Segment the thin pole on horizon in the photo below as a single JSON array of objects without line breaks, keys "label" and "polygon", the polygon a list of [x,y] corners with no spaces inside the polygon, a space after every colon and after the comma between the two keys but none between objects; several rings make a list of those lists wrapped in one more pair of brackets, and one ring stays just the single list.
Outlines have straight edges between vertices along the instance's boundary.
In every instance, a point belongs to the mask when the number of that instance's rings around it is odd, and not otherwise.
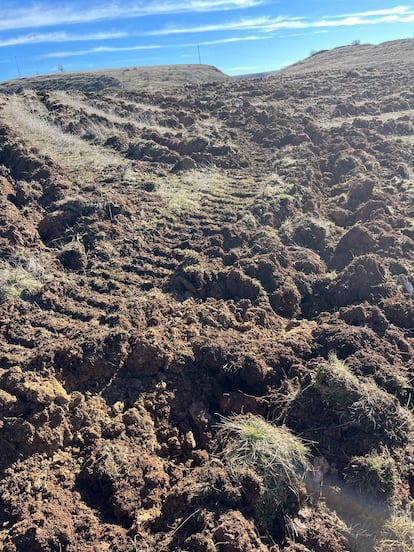
[{"label": "thin pole on horizon", "polygon": [[197,46],[198,52],[198,61],[201,66],[201,57],[200,50],[200,46]]},{"label": "thin pole on horizon", "polygon": [[14,56],[14,58],[16,65],[18,73],[19,79],[22,76],[21,73],[20,69],[16,56]]}]

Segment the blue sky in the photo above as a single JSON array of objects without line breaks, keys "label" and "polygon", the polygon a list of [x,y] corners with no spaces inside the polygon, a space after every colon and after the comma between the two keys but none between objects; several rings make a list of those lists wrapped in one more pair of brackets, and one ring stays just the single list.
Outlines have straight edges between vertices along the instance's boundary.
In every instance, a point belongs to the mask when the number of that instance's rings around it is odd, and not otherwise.
[{"label": "blue sky", "polygon": [[388,40],[414,37],[414,5],[375,0],[183,0],[65,1],[39,0],[35,2],[22,0],[0,0],[0,82],[14,77],[57,72],[60,67],[67,71],[147,65],[198,63],[200,53],[201,62],[213,65],[228,74],[252,73],[278,69],[308,56],[313,51],[349,44],[355,40],[375,44]]}]

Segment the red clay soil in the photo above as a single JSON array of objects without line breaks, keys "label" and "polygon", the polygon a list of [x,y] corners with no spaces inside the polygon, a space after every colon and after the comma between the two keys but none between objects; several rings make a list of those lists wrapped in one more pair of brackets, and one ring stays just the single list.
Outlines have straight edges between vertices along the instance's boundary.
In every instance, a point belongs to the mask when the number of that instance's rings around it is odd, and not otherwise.
[{"label": "red clay soil", "polygon": [[[327,552],[379,550],[382,528],[393,513],[408,516],[414,489],[412,394],[414,330],[414,162],[413,139],[414,109],[413,64],[397,65],[390,58],[386,64],[273,76],[269,78],[189,85],[167,93],[114,90],[63,93],[23,90],[16,96],[0,96],[0,550],[7,552],[189,551],[194,552]],[[261,484],[251,471],[236,479],[223,458],[217,425],[221,416],[255,414],[288,428],[310,446],[312,469],[272,523],[263,525],[255,514]],[[79,137],[82,153],[59,154],[52,132]],[[38,133],[17,122],[16,109],[42,128]],[[91,161],[97,151],[109,161],[100,168]]]}]

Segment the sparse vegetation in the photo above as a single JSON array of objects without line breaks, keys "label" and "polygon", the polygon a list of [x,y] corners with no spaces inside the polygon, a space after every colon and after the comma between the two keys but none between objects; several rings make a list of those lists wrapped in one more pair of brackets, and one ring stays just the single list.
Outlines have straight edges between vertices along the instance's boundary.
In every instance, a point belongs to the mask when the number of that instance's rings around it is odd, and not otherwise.
[{"label": "sparse vegetation", "polygon": [[124,477],[133,466],[131,466],[131,453],[126,445],[109,442],[103,445],[92,466],[88,467],[88,471],[93,471],[100,477],[109,477],[115,479]]},{"label": "sparse vegetation", "polygon": [[370,379],[361,381],[351,371],[347,363],[337,357],[336,353],[332,352],[329,356],[328,364],[321,364],[314,376],[312,387],[319,395],[325,405],[339,416],[343,423],[358,427],[367,432],[380,429],[384,431],[390,441],[397,441],[406,440],[412,426],[412,418],[410,412],[399,404],[398,400],[378,388],[374,381]]},{"label": "sparse vegetation", "polygon": [[377,542],[375,548],[375,552],[412,552],[414,549],[414,522],[410,513],[395,513],[388,519],[384,525],[381,536]]},{"label": "sparse vegetation", "polygon": [[247,414],[222,419],[219,425],[219,438],[223,443],[222,458],[235,480],[246,470],[252,470],[259,478],[261,482],[261,499],[256,508],[257,521],[265,527],[271,524],[277,515],[286,510],[289,495],[297,493],[301,477],[308,466],[309,449],[285,426],[277,426],[267,421],[261,417]]},{"label": "sparse vegetation", "polygon": [[353,457],[349,465],[346,474],[346,480],[355,486],[362,495],[391,502],[396,491],[398,479],[398,473],[395,462],[387,449],[380,451],[373,451],[368,455],[364,457]]},{"label": "sparse vegetation", "polygon": [[336,352],[329,353],[329,359],[328,363],[320,366],[316,372],[313,387],[319,392],[325,403],[329,406],[346,409],[352,406],[354,402],[354,397],[349,392],[358,389],[360,386],[358,379],[351,371],[346,362],[338,358]]},{"label": "sparse vegetation", "polygon": [[203,170],[191,170],[179,176],[171,175],[168,178],[160,180],[156,188],[156,192],[163,202],[167,211],[172,214],[177,215],[190,212],[196,212],[202,209],[202,204],[204,196],[220,196],[224,191],[226,183],[226,177],[222,175],[215,169],[205,169]]},{"label": "sparse vegetation", "polygon": [[[40,155],[48,156],[53,159],[70,167],[83,167],[89,171],[104,171],[112,168],[126,165],[126,159],[115,156],[114,152],[110,153],[100,146],[88,144],[80,137],[65,131],[51,119],[47,111],[34,112],[31,107],[32,99],[27,97],[25,101],[16,96],[12,96],[5,107],[6,116],[17,126],[23,137],[37,147]],[[96,124],[93,129],[98,132]]]},{"label": "sparse vegetation", "polygon": [[50,277],[40,256],[33,255],[25,257],[16,258],[13,263],[7,262],[0,263],[0,304],[6,301],[21,296],[24,291],[32,292],[41,288],[50,278]]}]

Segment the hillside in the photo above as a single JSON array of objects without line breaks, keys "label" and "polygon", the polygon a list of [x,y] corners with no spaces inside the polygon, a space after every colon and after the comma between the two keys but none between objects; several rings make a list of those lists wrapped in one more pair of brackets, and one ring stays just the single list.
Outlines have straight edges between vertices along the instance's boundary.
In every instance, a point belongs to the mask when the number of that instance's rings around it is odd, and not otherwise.
[{"label": "hillside", "polygon": [[319,52],[315,52],[309,57],[304,60],[289,66],[279,72],[284,74],[295,75],[314,71],[351,70],[366,67],[370,67],[380,69],[386,72],[391,62],[397,64],[401,67],[411,68],[412,61],[414,56],[414,39],[405,39],[386,42],[377,45],[365,44],[360,43],[356,44],[343,46],[330,50],[324,50]]},{"label": "hillside", "polygon": [[129,91],[154,90],[161,89],[166,90],[184,85],[228,80],[229,78],[214,67],[206,65],[184,65],[165,66],[128,67],[121,69],[114,69],[73,72],[65,72],[49,75],[44,75],[15,79],[0,83],[0,93],[5,94],[18,93],[25,89],[33,89],[38,91],[69,90],[79,90],[85,92],[94,92],[106,89],[121,89]]},{"label": "hillside", "polygon": [[[189,69],[183,86],[146,86],[145,81],[121,88],[85,89],[26,88],[0,96],[0,541],[1,552],[149,552],[392,552],[414,549],[414,437],[413,392],[414,362],[414,152],[414,56],[405,54],[403,63],[396,63],[394,50],[386,46],[378,58],[367,46],[354,46],[365,55],[365,63],[349,68],[340,48],[263,79],[203,82]],[[303,70],[319,58],[327,61]]]}]

